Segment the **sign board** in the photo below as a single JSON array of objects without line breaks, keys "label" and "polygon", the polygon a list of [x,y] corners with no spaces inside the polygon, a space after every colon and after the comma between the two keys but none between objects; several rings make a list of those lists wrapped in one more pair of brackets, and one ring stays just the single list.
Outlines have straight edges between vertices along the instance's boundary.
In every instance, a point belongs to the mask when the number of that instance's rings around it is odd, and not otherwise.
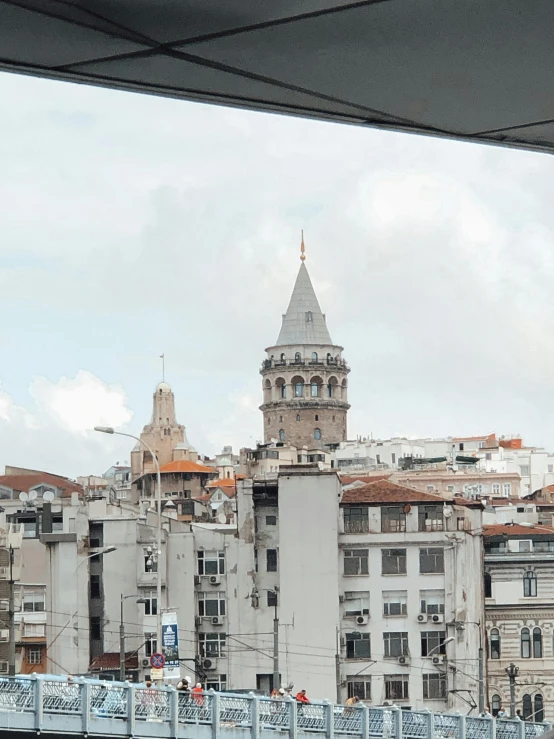
[{"label": "sign board", "polygon": [[165,659],[164,677],[167,679],[180,679],[179,649],[177,615],[174,611],[162,614],[162,653]]},{"label": "sign board", "polygon": [[152,667],[150,671],[150,677],[153,682],[162,681],[164,677],[164,670],[161,668],[156,668]]},{"label": "sign board", "polygon": [[150,665],[154,668],[160,669],[164,667],[165,663],[165,659],[162,653],[153,653],[150,658]]}]

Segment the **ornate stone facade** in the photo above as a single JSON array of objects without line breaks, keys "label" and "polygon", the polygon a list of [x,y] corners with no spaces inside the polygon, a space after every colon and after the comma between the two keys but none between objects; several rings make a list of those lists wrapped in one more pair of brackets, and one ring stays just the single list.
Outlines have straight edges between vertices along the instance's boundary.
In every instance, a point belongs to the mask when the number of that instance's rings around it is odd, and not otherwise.
[{"label": "ornate stone facade", "polygon": [[315,448],[337,443],[347,438],[348,385],[348,374],[350,370],[342,356],[343,348],[332,342],[306,267],[303,260],[287,311],[283,318],[282,327],[276,344],[266,349],[267,357],[261,367],[263,394],[264,440],[266,444],[273,439],[300,448],[304,447]]}]

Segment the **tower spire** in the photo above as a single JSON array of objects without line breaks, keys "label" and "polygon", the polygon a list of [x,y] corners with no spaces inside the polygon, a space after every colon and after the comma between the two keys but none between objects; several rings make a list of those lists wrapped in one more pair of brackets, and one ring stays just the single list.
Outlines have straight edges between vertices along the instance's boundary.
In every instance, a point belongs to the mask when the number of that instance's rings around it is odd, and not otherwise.
[{"label": "tower spire", "polygon": [[301,252],[300,259],[303,263],[304,262],[306,258],[305,253],[305,249],[303,231],[302,229],[301,234],[301,246],[300,248]]}]

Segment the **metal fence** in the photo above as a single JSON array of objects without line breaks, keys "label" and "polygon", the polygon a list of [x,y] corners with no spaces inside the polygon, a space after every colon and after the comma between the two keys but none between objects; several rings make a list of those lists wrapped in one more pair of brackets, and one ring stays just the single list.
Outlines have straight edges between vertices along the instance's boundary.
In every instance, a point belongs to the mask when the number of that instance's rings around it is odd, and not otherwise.
[{"label": "metal fence", "polygon": [[181,737],[190,736],[190,724],[196,725],[195,736],[216,737],[234,731],[238,739],[248,736],[275,739],[286,734],[293,739],[298,733],[318,733],[332,739],[334,735],[358,737],[362,739],[507,739],[535,739],[550,729],[549,724],[448,714],[403,710],[397,707],[368,707],[361,704],[350,706],[334,705],[328,702],[301,704],[290,698],[275,700],[259,696],[209,692],[199,695],[187,694],[166,686],[156,688],[134,684],[34,675],[28,677],[0,678],[0,730],[50,732],[71,734],[80,733],[107,736]]}]

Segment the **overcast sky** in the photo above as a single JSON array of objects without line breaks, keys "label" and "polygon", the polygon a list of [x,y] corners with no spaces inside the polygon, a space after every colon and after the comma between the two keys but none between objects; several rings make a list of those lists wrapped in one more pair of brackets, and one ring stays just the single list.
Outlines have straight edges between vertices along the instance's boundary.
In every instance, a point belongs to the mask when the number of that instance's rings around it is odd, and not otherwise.
[{"label": "overcast sky", "polygon": [[351,367],[349,436],[523,434],[525,441],[554,449],[554,209],[552,205],[553,160],[548,156],[246,112],[9,75],[0,75],[0,303],[0,463],[39,468],[66,475],[101,473],[114,462],[129,460],[129,444],[91,432],[94,424],[109,424],[137,434],[149,420],[153,390],[161,377],[160,353],[166,355],[166,378],[174,388],[179,421],[185,424],[190,441],[203,453],[214,454],[225,444],[252,445],[262,434],[259,369],[265,346],[275,342],[299,265],[300,229],[305,231],[307,264],[334,342],[342,344]]}]

